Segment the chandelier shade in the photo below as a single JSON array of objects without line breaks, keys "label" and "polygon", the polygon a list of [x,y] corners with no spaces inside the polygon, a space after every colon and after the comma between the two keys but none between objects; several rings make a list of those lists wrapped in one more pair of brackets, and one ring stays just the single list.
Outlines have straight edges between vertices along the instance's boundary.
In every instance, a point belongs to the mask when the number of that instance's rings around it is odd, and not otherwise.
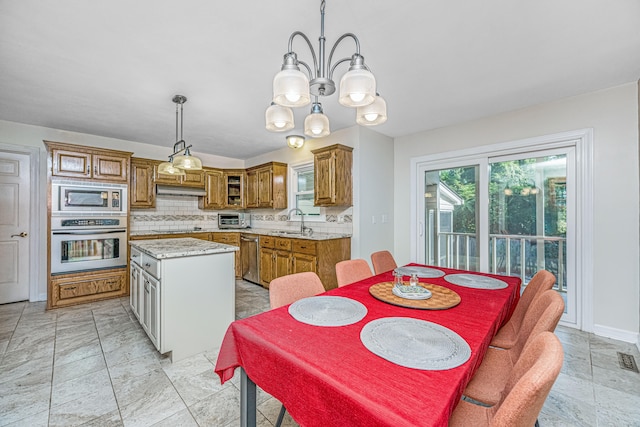
[{"label": "chandelier shade", "polygon": [[376,83],[374,75],[370,72],[364,69],[353,69],[344,74],[340,82],[340,95],[338,100],[340,104],[349,107],[360,107],[368,105],[374,102],[376,91]]},{"label": "chandelier shade", "polygon": [[318,138],[328,136],[330,132],[329,118],[323,113],[322,106],[318,103],[314,103],[310,114],[305,118],[304,125],[304,134],[313,138]]},{"label": "chandelier shade", "polygon": [[294,128],[294,116],[291,108],[282,106],[272,102],[271,106],[267,108],[265,114],[266,126],[267,130],[274,132],[281,132],[290,130]]},{"label": "chandelier shade", "polygon": [[386,101],[381,96],[377,95],[375,98],[374,102],[368,105],[356,108],[356,121],[359,125],[370,126],[381,124],[387,120]]},{"label": "chandelier shade", "polygon": [[[274,77],[272,103],[265,113],[266,129],[273,132],[280,132],[292,129],[295,125],[291,108],[308,105],[314,96],[311,113],[304,120],[304,134],[314,138],[330,135],[329,120],[322,110],[317,98],[331,95],[336,92],[336,85],[333,79],[333,74],[337,66],[349,62],[349,68],[340,80],[338,101],[341,105],[353,108],[361,108],[374,104],[367,113],[357,113],[356,123],[370,126],[384,123],[387,118],[385,101],[377,95],[377,85],[375,76],[365,64],[364,58],[360,53],[360,42],[353,33],[345,33],[338,38],[331,49],[327,61],[324,31],[325,5],[327,0],[321,0],[321,30],[318,49],[314,49],[308,37],[300,31],[293,32],[290,36],[288,46],[281,69]],[[293,43],[296,38],[302,38],[308,48],[313,63],[307,63],[298,59],[297,53],[293,51]],[[348,38],[355,43],[355,52],[349,57],[333,60],[333,55],[339,45]]]},{"label": "chandelier shade", "polygon": [[309,80],[307,76],[298,69],[284,69],[275,75],[273,82],[273,102],[279,105],[287,107],[300,107],[310,104],[310,99]]}]

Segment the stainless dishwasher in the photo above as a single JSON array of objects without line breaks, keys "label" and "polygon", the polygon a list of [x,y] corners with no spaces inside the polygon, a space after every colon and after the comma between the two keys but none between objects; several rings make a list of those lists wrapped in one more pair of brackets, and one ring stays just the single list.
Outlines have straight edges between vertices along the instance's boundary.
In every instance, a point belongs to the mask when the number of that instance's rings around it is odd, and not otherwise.
[{"label": "stainless dishwasher", "polygon": [[253,283],[260,284],[259,263],[259,235],[242,233],[240,236],[241,244],[241,256],[242,278]]}]

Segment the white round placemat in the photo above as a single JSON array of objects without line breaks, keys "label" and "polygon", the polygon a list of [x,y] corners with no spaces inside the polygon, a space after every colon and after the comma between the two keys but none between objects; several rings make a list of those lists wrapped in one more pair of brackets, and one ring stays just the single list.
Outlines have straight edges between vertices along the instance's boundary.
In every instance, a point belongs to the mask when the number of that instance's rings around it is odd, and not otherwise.
[{"label": "white round placemat", "polygon": [[495,290],[496,289],[503,289],[509,286],[507,283],[498,279],[486,276],[474,274],[463,273],[459,274],[447,274],[444,278],[447,282],[461,286],[471,288]]},{"label": "white round placemat", "polygon": [[410,368],[424,370],[441,370],[452,369],[465,363],[471,355],[471,350],[468,344],[458,334],[443,326],[423,320],[402,317],[379,318],[366,324],[361,331],[360,338],[365,347],[373,353],[395,364]]},{"label": "white round placemat", "polygon": [[299,300],[291,304],[288,309],[290,315],[300,322],[316,326],[343,326],[355,323],[363,319],[367,313],[367,308],[361,303],[352,299],[336,296],[315,296]]},{"label": "white round placemat", "polygon": [[398,272],[404,276],[409,276],[415,272],[419,278],[436,278],[444,276],[446,274],[442,271],[437,269],[427,267],[411,266],[405,266],[401,267],[397,267],[394,271]]}]

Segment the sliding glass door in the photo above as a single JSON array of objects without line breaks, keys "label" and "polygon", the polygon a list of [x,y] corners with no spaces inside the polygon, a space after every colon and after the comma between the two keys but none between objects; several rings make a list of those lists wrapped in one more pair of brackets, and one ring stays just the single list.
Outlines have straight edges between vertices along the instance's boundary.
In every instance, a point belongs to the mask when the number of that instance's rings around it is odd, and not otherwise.
[{"label": "sliding glass door", "polygon": [[418,165],[418,178],[421,188],[417,199],[420,236],[417,253],[419,261],[431,265],[521,277],[524,287],[538,270],[545,269],[557,276],[556,288],[565,298],[566,306],[564,320],[570,323],[576,322],[575,256],[575,159],[574,148],[570,146],[540,151],[522,150],[506,154],[496,153],[437,162],[425,162]]}]

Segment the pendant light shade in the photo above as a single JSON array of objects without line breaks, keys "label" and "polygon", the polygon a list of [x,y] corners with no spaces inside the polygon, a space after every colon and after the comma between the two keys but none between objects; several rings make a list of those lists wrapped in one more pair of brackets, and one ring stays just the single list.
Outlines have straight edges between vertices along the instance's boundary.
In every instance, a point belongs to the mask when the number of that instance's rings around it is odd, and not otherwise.
[{"label": "pendant light shade", "polygon": [[266,109],[265,116],[266,126],[267,130],[274,132],[281,132],[293,129],[294,125],[294,116],[291,108],[279,105],[272,102],[272,104]]},{"label": "pendant light shade", "polygon": [[287,107],[300,107],[310,104],[309,81],[307,76],[298,69],[283,69],[274,77],[273,84],[273,102],[279,105]]},{"label": "pendant light shade", "polygon": [[383,123],[387,120],[386,102],[380,95],[376,95],[374,102],[368,105],[360,107],[357,107],[356,114],[356,121],[359,125],[368,126],[377,125]]},{"label": "pendant light shade", "polygon": [[330,134],[329,118],[323,114],[321,104],[317,103],[314,103],[310,114],[305,118],[304,125],[304,134],[310,137],[317,138],[327,136]]},{"label": "pendant light shade", "polygon": [[187,170],[202,170],[202,163],[200,159],[196,157],[190,155],[189,148],[187,147],[184,152],[184,155],[178,155],[174,156],[173,161],[173,165],[175,168]]},{"label": "pendant light shade", "polygon": [[164,162],[159,164],[158,169],[158,174],[178,176],[185,176],[186,174],[184,170],[174,167],[173,163],[171,162]]},{"label": "pendant light shade", "polygon": [[359,107],[371,104],[374,101],[376,92],[376,83],[374,75],[370,72],[364,69],[351,69],[344,74],[340,82],[340,87],[339,104],[349,107]]}]

